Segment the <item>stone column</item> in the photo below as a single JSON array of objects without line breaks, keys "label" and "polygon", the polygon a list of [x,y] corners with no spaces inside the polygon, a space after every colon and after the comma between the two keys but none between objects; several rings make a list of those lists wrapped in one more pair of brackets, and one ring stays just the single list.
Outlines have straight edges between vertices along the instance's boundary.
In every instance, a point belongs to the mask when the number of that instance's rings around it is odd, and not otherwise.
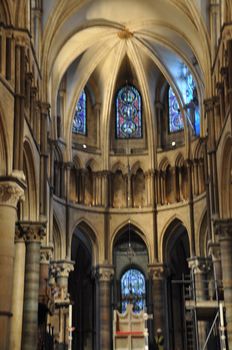
[{"label": "stone column", "polygon": [[[74,262],[69,260],[58,260],[51,263],[52,276],[55,281],[53,281],[53,299],[54,297],[53,303],[55,307],[59,314],[59,329],[54,330],[58,335],[57,341],[58,341],[57,349],[66,349],[68,341],[68,328],[67,330],[68,322],[68,307],[70,303],[70,299],[68,291],[68,280],[70,272],[74,270]],[[51,286],[51,281],[50,284]]]},{"label": "stone column", "polygon": [[52,245],[48,245],[46,246],[41,246],[40,253],[40,268],[39,287],[39,302],[46,305],[48,301],[48,292],[47,287],[48,289],[49,269],[49,265],[51,258],[53,250],[53,246]]},{"label": "stone column", "polygon": [[0,350],[9,350],[9,335],[10,319],[12,315],[11,311],[13,278],[14,246],[16,211],[17,202],[23,194],[22,188],[17,180],[12,179],[11,181],[4,181],[0,182],[0,235],[1,239],[0,250],[0,322]]},{"label": "stone column", "polygon": [[20,222],[20,225],[25,235],[26,241],[26,253],[25,276],[24,298],[23,317],[23,325],[22,346],[22,350],[31,350],[35,348],[35,344],[37,344],[38,320],[38,307],[39,285],[40,263],[40,249],[41,241],[45,233],[45,223],[37,222]]},{"label": "stone column", "polygon": [[222,276],[221,257],[220,246],[219,242],[212,242],[211,239],[208,243],[208,251],[209,257],[210,255],[212,259],[213,269],[214,278],[216,286],[219,299],[221,299],[223,294],[222,291],[223,291],[222,280]]},{"label": "stone column", "polygon": [[[194,298],[196,302],[201,301],[208,300],[208,289],[207,274],[209,271],[209,265],[206,259],[202,257],[193,257],[188,260],[189,268],[190,268],[192,272],[193,284],[193,288]],[[200,349],[203,349],[206,340],[207,334],[207,322],[201,320],[197,320],[197,325],[194,326],[197,327],[197,334],[198,338],[197,341]]]},{"label": "stone column", "polygon": [[153,331],[155,336],[157,332],[157,329],[161,328],[165,339],[167,339],[166,326],[165,327],[166,323],[165,315],[167,315],[167,312],[165,304],[165,293],[166,271],[166,266],[160,263],[158,263],[154,264],[148,265],[148,270],[152,285],[152,294],[153,314],[153,318],[154,316],[153,323],[154,326]]},{"label": "stone column", "polygon": [[98,334],[97,335],[99,338],[98,345],[97,349],[102,350],[107,350],[111,349],[112,334],[111,309],[111,280],[114,274],[114,270],[112,266],[108,265],[102,265],[97,268],[98,288],[98,296],[99,318],[97,322],[99,326],[97,330]]},{"label": "stone column", "polygon": [[219,237],[220,247],[221,253],[222,275],[223,284],[224,292],[224,298],[226,314],[227,331],[228,339],[228,345],[230,350],[232,349],[232,219],[223,219],[219,220],[215,220],[214,224],[216,233]]},{"label": "stone column", "polygon": [[12,304],[12,312],[13,316],[11,320],[10,327],[10,337],[9,350],[21,350],[22,327],[23,311],[24,287],[25,263],[25,241],[23,232],[22,232],[17,224],[15,235],[15,246],[14,269],[13,287]]}]

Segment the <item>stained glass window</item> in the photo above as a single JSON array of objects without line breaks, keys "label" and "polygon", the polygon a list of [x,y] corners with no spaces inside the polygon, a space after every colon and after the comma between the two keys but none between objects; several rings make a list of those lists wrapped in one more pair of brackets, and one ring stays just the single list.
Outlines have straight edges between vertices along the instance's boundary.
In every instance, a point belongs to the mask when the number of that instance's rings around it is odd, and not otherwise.
[{"label": "stained glass window", "polygon": [[116,102],[116,134],[117,138],[123,139],[130,138],[142,138],[142,122],[141,101],[141,97],[139,92],[134,86],[130,85],[126,85],[120,89],[117,95]]},{"label": "stained glass window", "polygon": [[169,132],[174,132],[182,130],[184,127],[183,121],[181,115],[179,105],[175,94],[174,93],[172,88],[170,86],[169,88],[168,96],[169,102]]},{"label": "stained glass window", "polygon": [[[181,84],[180,85],[181,91],[187,112],[187,116],[190,122],[194,128],[196,136],[200,134],[200,114],[198,100],[196,85],[195,81],[190,71],[187,66],[183,63],[181,70],[180,76],[180,80]],[[173,91],[170,86],[169,91],[169,132],[174,132],[183,129],[183,122],[179,111],[179,106],[175,95]]]},{"label": "stained glass window", "polygon": [[121,278],[121,286],[122,308],[122,312],[125,312],[127,304],[132,303],[133,305],[133,311],[135,312],[139,312],[144,309],[145,305],[145,278],[143,274],[138,270],[133,268],[131,268],[124,273]]},{"label": "stained glass window", "polygon": [[86,116],[87,118],[86,111],[86,94],[84,90],[83,90],[76,105],[75,111],[74,114],[73,124],[72,131],[77,134],[86,135],[87,131],[86,124]]}]

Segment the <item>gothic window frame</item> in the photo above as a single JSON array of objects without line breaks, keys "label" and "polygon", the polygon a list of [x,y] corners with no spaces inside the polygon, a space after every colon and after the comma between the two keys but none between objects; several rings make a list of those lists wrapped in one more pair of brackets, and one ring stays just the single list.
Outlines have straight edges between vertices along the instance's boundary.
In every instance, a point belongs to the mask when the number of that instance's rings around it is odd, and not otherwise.
[{"label": "gothic window frame", "polygon": [[[122,140],[133,139],[142,139],[143,137],[143,127],[142,106],[142,97],[140,91],[132,84],[125,84],[117,91],[115,99],[115,135],[116,139]],[[122,101],[120,107],[119,102],[119,97],[120,99],[122,94],[125,89],[131,90],[136,96],[136,100],[138,100],[133,103],[132,109],[134,107],[137,111],[137,115],[133,118],[130,124],[132,129],[133,126],[134,128],[133,122],[136,126],[137,123],[138,132],[135,128],[135,131],[130,134],[129,135],[128,131],[124,132],[122,131],[122,127],[128,120],[124,117],[122,115],[119,110],[122,109],[123,103]],[[134,122],[134,121],[137,117],[139,121]],[[124,122],[123,124],[123,120],[124,118]]]},{"label": "gothic window frame", "polygon": [[[143,286],[142,291],[140,287],[140,291],[139,293],[135,293],[135,286],[132,285],[132,295],[136,295],[140,297],[140,299],[137,297],[133,303],[134,306],[133,309],[134,312],[137,313],[141,312],[146,306],[146,288],[147,290],[146,281],[146,277],[144,273],[136,266],[130,266],[125,269],[121,275],[120,279],[120,283],[121,307],[121,312],[125,312],[127,304],[129,304],[129,297],[130,293],[127,293],[123,292],[123,279],[125,280],[127,276],[132,270],[132,273],[136,272],[139,277],[143,279]],[[127,290],[129,291],[129,286],[128,284]],[[128,277],[128,283],[129,283],[129,275]],[[126,294],[128,298],[126,299]],[[125,283],[124,286],[125,288]]]},{"label": "gothic window frame", "polygon": [[[85,89],[83,89],[76,103],[75,108],[73,119],[72,128],[72,133],[76,135],[88,136],[87,135],[87,94]],[[79,115],[79,120],[82,119],[83,126],[78,129],[78,125],[75,128],[75,123],[77,124],[79,122],[74,120],[77,119],[78,119],[78,113],[80,114],[81,112],[85,115]],[[84,111],[78,111],[78,107],[80,107],[85,110]],[[81,107],[80,104],[83,103],[83,104]],[[83,102],[82,100],[83,98]]]},{"label": "gothic window frame", "polygon": [[[173,134],[175,133],[182,132],[184,129],[184,124],[180,110],[178,101],[176,96],[171,86],[169,84],[168,91],[168,130],[169,134]],[[174,121],[174,118],[179,118],[180,122],[179,123],[180,127],[176,127],[173,121]],[[173,115],[171,116],[170,114],[171,104],[173,108]],[[177,112],[175,117],[174,114],[176,110],[178,110],[178,114]],[[171,127],[172,125],[173,127],[173,128]],[[172,92],[172,96],[171,94]],[[172,102],[171,100],[172,98]],[[175,108],[174,106],[175,104]]]}]

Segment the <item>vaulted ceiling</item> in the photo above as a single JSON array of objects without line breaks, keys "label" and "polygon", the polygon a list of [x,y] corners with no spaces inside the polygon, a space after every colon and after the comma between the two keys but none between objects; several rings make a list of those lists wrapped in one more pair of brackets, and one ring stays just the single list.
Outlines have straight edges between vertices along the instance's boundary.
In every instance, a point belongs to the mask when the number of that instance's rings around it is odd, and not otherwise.
[{"label": "vaulted ceiling", "polygon": [[152,115],[156,89],[162,76],[172,87],[181,105],[183,105],[183,99],[181,93],[179,76],[180,68],[183,62],[189,67],[197,83],[200,104],[210,88],[207,83],[211,65],[209,44],[207,30],[206,8],[202,7],[200,0],[102,0],[86,1],[68,0],[58,1],[52,0],[44,2],[43,26],[42,65],[44,80],[44,97],[51,103],[53,116],[56,114],[56,99],[60,83],[65,73],[70,72],[68,85],[69,89],[68,102],[66,107],[67,117],[64,122],[66,138],[70,138],[73,111],[75,102],[84,87],[90,79],[96,81],[102,103],[102,127],[106,134],[109,127],[108,118],[116,82],[124,64],[128,62],[141,91],[147,115]]}]

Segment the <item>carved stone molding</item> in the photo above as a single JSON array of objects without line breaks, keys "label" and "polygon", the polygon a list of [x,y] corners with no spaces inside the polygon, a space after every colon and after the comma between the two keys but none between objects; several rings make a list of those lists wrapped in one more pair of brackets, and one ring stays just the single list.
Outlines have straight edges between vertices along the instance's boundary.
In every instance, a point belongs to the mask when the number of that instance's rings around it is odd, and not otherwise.
[{"label": "carved stone molding", "polygon": [[165,279],[168,275],[169,274],[169,270],[167,266],[164,264],[160,263],[156,263],[154,264],[149,264],[148,266],[148,270],[149,276],[150,276],[152,280],[161,280]]},{"label": "carved stone molding", "polygon": [[220,245],[218,242],[215,242],[209,241],[207,246],[208,248],[208,254],[212,257],[212,261],[219,261],[221,260],[221,256]]},{"label": "carved stone molding", "polygon": [[0,206],[4,205],[9,206],[16,208],[18,201],[24,199],[24,190],[22,186],[16,182],[10,181],[3,181],[5,182],[0,182]]},{"label": "carved stone molding", "polygon": [[57,278],[58,277],[64,277],[68,278],[69,277],[69,273],[74,270],[74,266],[75,262],[70,260],[61,260],[57,261],[54,261],[52,262],[53,266],[53,268],[55,268]]},{"label": "carved stone molding", "polygon": [[214,225],[215,233],[218,234],[220,242],[222,240],[232,240],[232,219],[217,219],[215,220],[214,221]]},{"label": "carved stone molding", "polygon": [[18,223],[16,223],[15,230],[15,243],[20,243],[25,242],[25,236],[23,231]]},{"label": "carved stone molding", "polygon": [[41,246],[40,253],[40,263],[43,264],[49,264],[52,257],[53,251],[53,246],[51,245],[47,245],[49,246]]},{"label": "carved stone molding", "polygon": [[26,243],[35,242],[41,242],[41,241],[46,234],[46,223],[44,222],[39,222],[23,221],[19,221],[18,224],[25,235]]},{"label": "carved stone molding", "polygon": [[50,289],[49,304],[49,308],[53,309],[56,307],[60,308],[60,307],[69,305],[70,301],[68,290],[68,281],[69,273],[74,270],[74,262],[69,260],[59,260],[57,261],[52,261],[50,265],[49,278],[49,282],[48,282]]},{"label": "carved stone molding", "polygon": [[110,282],[113,277],[114,273],[114,268],[110,265],[100,265],[102,266],[98,266],[96,270],[96,278],[97,278],[99,282]]},{"label": "carved stone molding", "polygon": [[210,259],[203,257],[194,257],[188,259],[188,264],[189,268],[193,271],[194,274],[201,273],[208,273],[211,269],[211,264],[212,266]]}]

